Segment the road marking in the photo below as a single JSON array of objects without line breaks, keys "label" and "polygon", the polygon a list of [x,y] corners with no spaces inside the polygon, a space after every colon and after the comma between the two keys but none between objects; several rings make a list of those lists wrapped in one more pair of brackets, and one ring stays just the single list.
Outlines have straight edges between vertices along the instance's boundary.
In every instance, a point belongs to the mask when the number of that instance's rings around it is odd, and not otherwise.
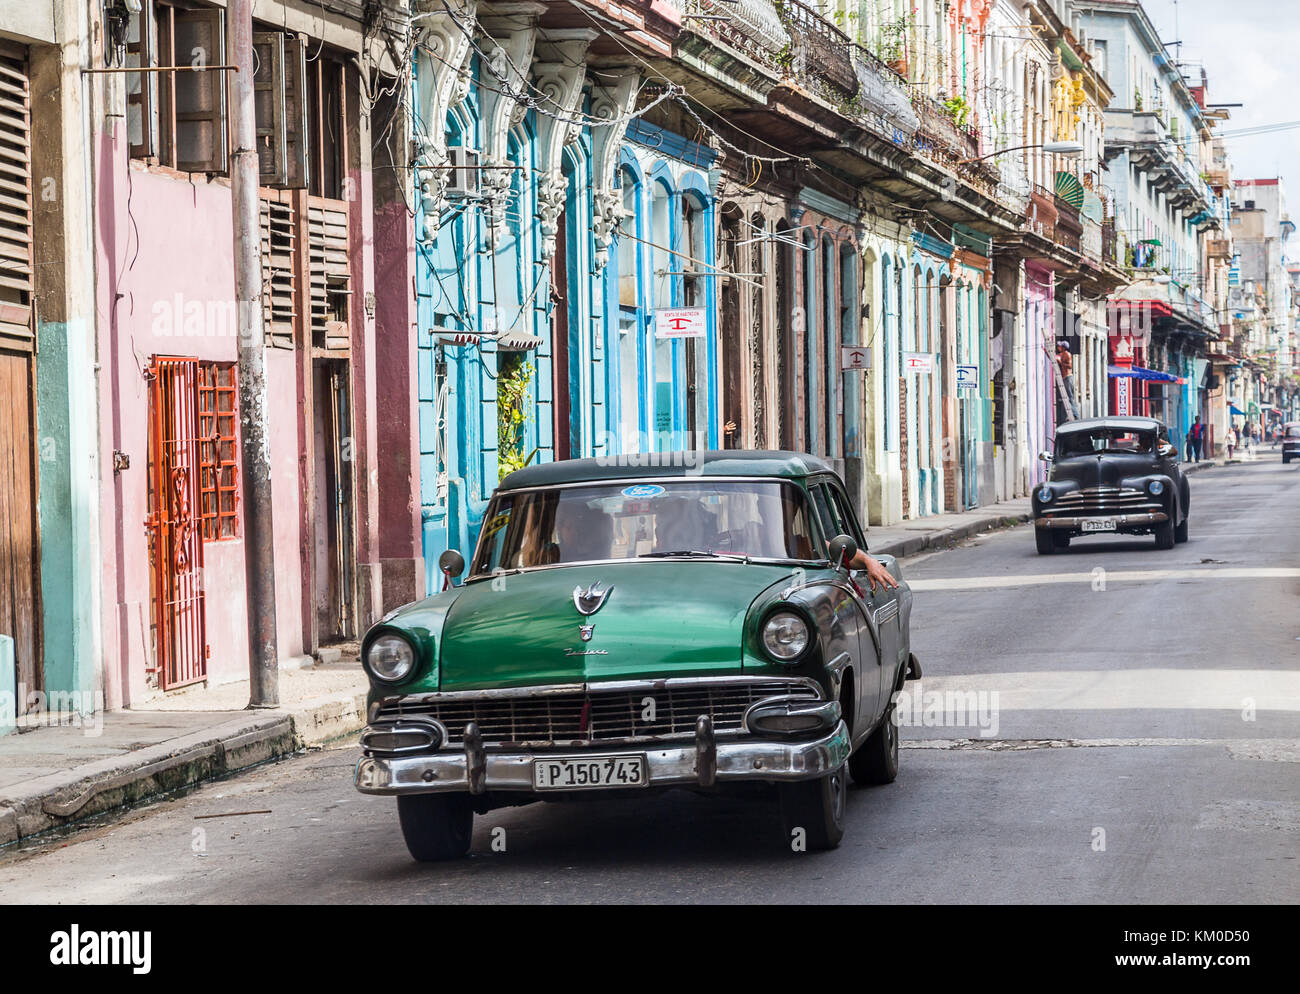
[{"label": "road marking", "polygon": [[1117,670],[1082,670],[929,676],[906,687],[924,705],[930,694],[998,694],[994,708],[999,711],[1058,710],[1197,709],[1243,711],[1300,711],[1300,671],[1148,668]]},{"label": "road marking", "polygon": [[[1168,580],[1291,579],[1300,578],[1300,568],[1266,567],[1249,568],[1245,567],[1143,570],[1111,570],[1100,566],[1107,584],[1118,582],[1145,582]],[[1001,588],[1031,585],[1071,583],[1091,584],[1099,578],[1095,571],[1084,572],[962,577],[927,579],[909,579],[908,584],[913,591],[979,589],[995,587]]]},{"label": "road marking", "polygon": [[1300,762],[1300,740],[1280,739],[1235,740],[1225,739],[1147,737],[1143,738],[1106,738],[1088,739],[1068,738],[1046,739],[1016,739],[976,738],[900,740],[900,748],[946,751],[1025,751],[1049,749],[1097,748],[1170,747],[1225,747],[1231,759],[1282,762]]}]

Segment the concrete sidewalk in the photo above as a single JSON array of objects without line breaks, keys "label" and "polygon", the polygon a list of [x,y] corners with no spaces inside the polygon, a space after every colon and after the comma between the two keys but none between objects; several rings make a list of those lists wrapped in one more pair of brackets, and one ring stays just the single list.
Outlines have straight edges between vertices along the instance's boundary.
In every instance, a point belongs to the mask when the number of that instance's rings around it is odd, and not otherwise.
[{"label": "concrete sidewalk", "polygon": [[892,526],[872,526],[867,529],[867,541],[870,553],[891,555],[902,558],[935,548],[947,548],[966,538],[984,531],[1013,526],[1029,520],[1031,516],[1030,498],[1018,498],[962,512],[929,516],[908,520]]},{"label": "concrete sidewalk", "polygon": [[103,712],[86,719],[67,713],[44,713],[20,718],[18,732],[0,737],[0,845],[165,793],[190,786],[358,731],[364,724],[367,681],[356,659],[342,659],[308,668],[280,671],[280,708],[248,711],[249,683],[243,682],[166,694],[130,710]]}]

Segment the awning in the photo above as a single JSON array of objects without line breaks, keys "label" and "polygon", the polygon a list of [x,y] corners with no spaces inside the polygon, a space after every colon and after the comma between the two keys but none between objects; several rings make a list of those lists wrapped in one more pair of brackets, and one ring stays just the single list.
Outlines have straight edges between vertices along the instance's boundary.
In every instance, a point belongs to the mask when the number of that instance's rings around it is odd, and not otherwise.
[{"label": "awning", "polygon": [[1234,405],[1230,405],[1230,414],[1245,417],[1246,413]]},{"label": "awning", "polygon": [[1136,366],[1130,367],[1125,367],[1110,365],[1107,370],[1110,378],[1129,378],[1152,381],[1159,381],[1180,383],[1186,383],[1185,379],[1171,374]]}]

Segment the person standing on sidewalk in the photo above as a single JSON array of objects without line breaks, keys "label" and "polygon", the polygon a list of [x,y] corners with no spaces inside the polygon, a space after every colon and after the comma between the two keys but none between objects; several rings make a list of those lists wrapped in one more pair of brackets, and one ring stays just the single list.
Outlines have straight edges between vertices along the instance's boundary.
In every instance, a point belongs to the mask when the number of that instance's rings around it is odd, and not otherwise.
[{"label": "person standing on sidewalk", "polygon": [[1201,421],[1200,415],[1195,417],[1193,425],[1189,428],[1188,437],[1189,461],[1200,462],[1204,437],[1204,426]]},{"label": "person standing on sidewalk", "polygon": [[1067,414],[1072,419],[1078,419],[1079,416],[1072,370],[1073,357],[1065,342],[1058,342],[1056,357],[1066,394]]}]

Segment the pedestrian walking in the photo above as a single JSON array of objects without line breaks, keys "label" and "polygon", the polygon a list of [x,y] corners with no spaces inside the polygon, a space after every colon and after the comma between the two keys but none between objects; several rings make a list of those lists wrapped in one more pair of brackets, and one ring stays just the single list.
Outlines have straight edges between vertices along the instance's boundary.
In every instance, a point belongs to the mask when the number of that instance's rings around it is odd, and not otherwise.
[{"label": "pedestrian walking", "polygon": [[1200,462],[1204,437],[1204,426],[1199,415],[1195,417],[1193,425],[1189,428],[1188,438],[1189,461]]}]

